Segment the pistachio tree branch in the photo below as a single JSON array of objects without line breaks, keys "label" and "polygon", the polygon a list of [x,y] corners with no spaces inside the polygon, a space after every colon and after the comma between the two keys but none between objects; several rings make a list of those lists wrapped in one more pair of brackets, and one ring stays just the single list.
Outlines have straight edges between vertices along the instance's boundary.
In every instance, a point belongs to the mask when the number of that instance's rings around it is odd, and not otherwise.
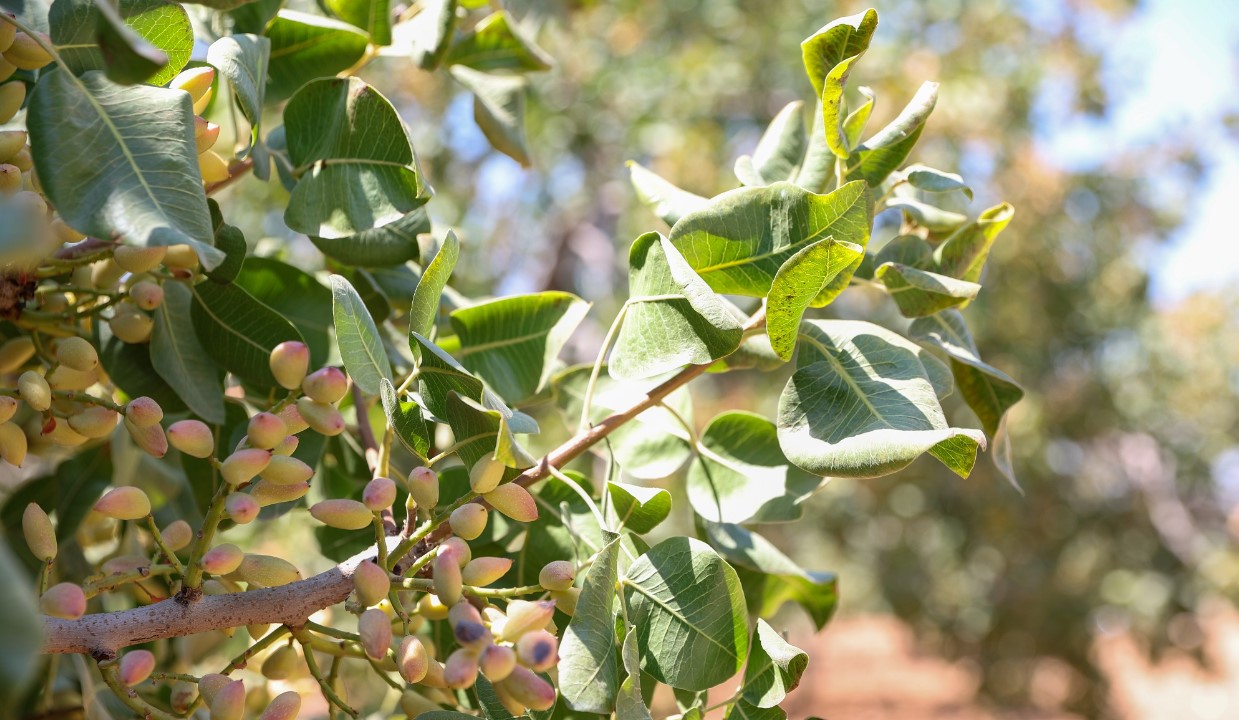
[{"label": "pistachio tree branch", "polygon": [[[359,563],[376,558],[377,551],[372,547],[323,573],[282,586],[222,595],[204,596],[189,604],[168,600],[123,611],[86,615],[73,621],[44,616],[44,653],[87,653],[97,658],[110,658],[123,648],[152,640],[186,636],[213,630],[261,624],[282,624],[296,628],[302,626],[311,614],[346,600],[353,587],[352,575]],[[559,468],[581,455],[612,432],[660,402],[673,392],[706,372],[708,364],[688,366],[635,401],[632,405],[611,415],[565,442],[515,479],[522,486],[528,487],[551,475],[551,467]],[[746,335],[764,326],[764,312],[758,311],[745,325]],[[395,552],[403,540],[398,536],[384,538],[397,561],[408,548]],[[450,533],[448,523],[442,523],[434,530],[435,537]]]}]

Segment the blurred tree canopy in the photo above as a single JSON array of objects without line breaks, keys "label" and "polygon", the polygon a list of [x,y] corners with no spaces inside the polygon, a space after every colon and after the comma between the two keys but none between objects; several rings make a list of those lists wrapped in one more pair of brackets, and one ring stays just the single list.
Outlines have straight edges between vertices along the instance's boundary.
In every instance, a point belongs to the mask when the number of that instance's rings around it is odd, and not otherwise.
[{"label": "blurred tree canopy", "polygon": [[[1022,495],[987,466],[964,482],[928,461],[914,466],[921,476],[835,483],[811,503],[818,535],[777,538],[788,552],[810,567],[840,572],[844,611],[889,609],[914,625],[923,641],[940,651],[973,659],[983,670],[984,690],[1002,704],[1023,702],[1040,658],[1060,658],[1076,670],[1068,704],[1091,715],[1101,712],[1102,692],[1088,656],[1095,632],[1129,625],[1161,646],[1168,642],[1190,651],[1201,641],[1190,612],[1207,595],[1234,593],[1239,578],[1226,521],[1239,493],[1216,478],[1239,476],[1239,343],[1235,296],[1200,294],[1176,307],[1156,309],[1148,298],[1156,245],[1180,224],[1203,166],[1201,139],[1190,133],[1168,134],[1154,146],[1110,154],[1102,164],[1072,170],[1045,158],[1038,141],[1068,116],[1104,123],[1111,106],[1095,28],[1113,26],[1139,10],[1120,0],[1053,3],[1052,23],[1037,2],[891,0],[882,7],[883,26],[855,82],[873,87],[879,99],[871,127],[884,125],[924,80],[939,80],[943,99],[929,122],[916,159],[936,167],[959,168],[965,179],[994,192],[966,206],[973,214],[1002,196],[1019,210],[994,252],[985,282],[1004,291],[983,294],[967,312],[986,360],[1019,379],[1030,394],[1013,412],[1010,430]],[[445,75],[387,73],[380,61],[365,76],[397,99],[438,196],[430,211],[437,224],[459,227],[471,261],[457,269],[464,287],[496,286],[501,293],[563,288],[605,303],[623,283],[622,249],[655,219],[631,191],[624,162],[633,158],[688,190],[710,196],[734,186],[734,158],[751,151],[766,124],[785,103],[811,94],[790,47],[826,19],[863,10],[865,4],[785,0],[617,0],[612,2],[529,0],[508,3],[557,63],[533,82],[527,117],[529,169],[492,151],[474,122],[468,93],[442,93]],[[873,298],[857,287],[830,309],[839,316],[873,312]],[[579,353],[590,358],[615,308],[599,307]],[[897,210],[879,216],[874,244],[898,229]],[[715,385],[719,393],[746,393],[748,388],[726,377]]]}]

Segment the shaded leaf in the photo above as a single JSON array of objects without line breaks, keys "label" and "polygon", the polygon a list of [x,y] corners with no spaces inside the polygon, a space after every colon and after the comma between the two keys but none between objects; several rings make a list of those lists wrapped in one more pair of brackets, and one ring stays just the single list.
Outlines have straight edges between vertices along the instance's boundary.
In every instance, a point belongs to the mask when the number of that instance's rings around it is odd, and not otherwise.
[{"label": "shaded leaf", "polygon": [[212,280],[218,283],[225,284],[233,282],[244,264],[248,247],[242,232],[237,228],[224,222],[218,203],[213,198],[208,198],[208,206],[211,217],[216,247],[225,254],[225,259],[215,268],[204,273]]},{"label": "shaded leaf", "polygon": [[305,342],[297,329],[283,317],[256,299],[236,284],[222,285],[210,281],[200,283],[192,288],[194,299],[191,315],[195,332],[202,347],[220,366],[247,383],[263,388],[275,387],[277,383],[269,368],[269,355],[277,344],[287,341]]},{"label": "shaded leaf", "polygon": [[270,38],[252,34],[238,34],[219,38],[207,50],[207,61],[229,80],[238,106],[251,128],[250,143],[254,160],[254,174],[262,180],[268,179],[270,169],[259,133],[261,123],[271,46]]},{"label": "shaded leaf", "polygon": [[960,228],[935,249],[934,257],[940,273],[971,282],[977,282],[994,241],[1010,222],[1014,214],[1014,208],[1006,202],[986,210],[973,222]]},{"label": "shaded leaf", "polygon": [[848,242],[837,242],[832,238],[825,238],[805,247],[788,258],[776,273],[767,296],[766,309],[766,328],[772,349],[783,360],[790,359],[795,347],[799,326],[805,310],[816,301],[824,288],[849,268],[854,270],[865,251],[860,245]]},{"label": "shaded leaf", "polygon": [[368,45],[368,38],[366,34],[347,24],[327,18],[285,9],[279,11],[263,32],[271,41],[270,61],[266,92],[268,102],[277,102],[288,98],[304,84],[315,79],[334,75],[354,66],[365,55]]},{"label": "shaded leaf", "polygon": [[616,584],[620,540],[616,537],[608,540],[584,577],[576,611],[564,632],[560,650],[558,688],[568,705],[575,710],[598,713],[610,713],[615,707],[620,684],[620,671],[617,656],[616,621]]},{"label": "shaded leaf", "polygon": [[334,321],[332,292],[312,275],[288,264],[272,258],[250,256],[246,261],[235,282],[257,300],[266,305],[293,324],[303,337],[310,350],[312,368],[322,367],[328,363],[330,348],[329,329]]},{"label": "shaded leaf", "polygon": [[741,188],[719,195],[703,209],[684,216],[671,230],[670,241],[694,270],[717,292],[754,297],[766,297],[776,274],[789,257],[805,247],[828,237],[866,247],[872,222],[865,186],[861,183],[850,183],[826,195],[813,194],[795,185],[780,182],[764,187]]},{"label": "shaded leaf", "polygon": [[875,95],[869,87],[859,86],[858,91],[866,100],[861,106],[850,112],[844,121],[842,126],[844,137],[849,148],[855,147],[860,143],[862,135],[875,104]]},{"label": "shaded leaf", "polygon": [[787,720],[786,712],[777,707],[767,708],[761,708],[753,705],[746,700],[741,698],[730,708],[723,720]]},{"label": "shaded leaf", "polygon": [[322,78],[304,85],[284,108],[285,136],[289,158],[300,177],[292,192],[283,218],[290,229],[311,236],[320,250],[344,264],[357,266],[400,264],[418,257],[417,234],[430,228],[422,207],[429,197],[429,189],[424,186],[413,148],[398,113],[386,98],[357,78]]},{"label": "shaded leaf", "polygon": [[713,523],[701,520],[702,533],[705,539],[734,566],[740,576],[750,611],[758,616],[771,616],[787,602],[797,603],[809,614],[817,629],[824,627],[834,613],[838,601],[836,576],[832,573],[807,571],[788,558],[765,538],[739,525]]},{"label": "shaded leaf", "polygon": [[1006,411],[1024,397],[1024,390],[1004,372],[982,361],[962,315],[955,311],[949,311],[914,321],[909,329],[909,336],[918,342],[942,352],[949,358],[950,366],[961,395],[977,416],[986,432],[992,437],[997,435]]},{"label": "shaded leaf", "polygon": [[756,414],[740,411],[729,411],[716,416],[701,434],[699,453],[690,466],[687,476],[687,497],[698,515],[711,521],[727,523],[782,522],[799,519],[803,511],[799,506],[821,486],[823,480],[792,465],[779,449],[775,424]]},{"label": "shaded leaf", "polygon": [[980,285],[889,261],[879,266],[875,272],[875,278],[882,282],[904,316],[915,318],[934,314],[948,308],[959,306],[975,298],[981,289]]},{"label": "shaded leaf", "polygon": [[40,666],[37,660],[42,644],[42,625],[31,586],[6,542],[0,544],[0,606],[5,608],[6,621],[0,625],[0,646],[5,649],[0,655],[0,711],[6,715],[13,712],[26,687],[33,679]]},{"label": "shaded leaf", "polygon": [[[68,225],[92,237],[117,239],[129,245],[152,246],[191,244],[206,268],[211,270],[223,260],[223,254],[212,245],[213,235],[193,139],[193,116],[189,95],[181,91],[145,86],[119,86],[94,70],[77,77],[60,69],[43,74],[29,100],[27,120],[35,165],[44,192]],[[96,128],[98,132],[82,133],[83,128]]]},{"label": "shaded leaf", "polygon": [[[52,4],[48,14],[50,37],[61,58],[76,74],[108,68],[111,62],[105,58],[105,49],[100,47],[100,33],[106,30],[111,33],[106,43],[110,52],[133,52],[123,46],[132,43],[141,53],[134,73],[121,78],[110,77],[116,82],[147,82],[153,85],[164,85],[183,69],[191,56],[194,40],[188,13],[179,4],[165,0],[125,0],[115,5],[95,0],[58,0]],[[150,49],[163,57],[150,55]],[[142,61],[142,56],[149,56],[149,61]]]},{"label": "shaded leaf", "polygon": [[743,681],[743,700],[758,708],[772,708],[782,702],[788,693],[797,687],[809,661],[807,653],[791,645],[764,620],[758,619]]},{"label": "shaded leaf", "polygon": [[748,162],[756,176],[759,184],[794,180],[799,172],[808,144],[808,138],[802,117],[803,101],[793,101],[784,107],[769,124]]},{"label": "shaded leaf", "polygon": [[501,11],[490,15],[477,23],[475,27],[455,41],[448,52],[446,62],[452,65],[462,65],[485,72],[502,71],[526,72],[549,70],[552,62],[539,47],[521,36],[512,26],[507,11]]},{"label": "shaded leaf", "polygon": [[834,321],[807,321],[802,327],[799,366],[779,397],[778,440],[785,454],[793,463],[817,475],[859,478],[876,477],[900,470],[927,451],[964,478],[970,473],[977,449],[985,446],[985,436],[980,431],[950,427],[943,414],[933,386],[912,342],[871,323],[838,320]]},{"label": "shaded leaf", "polygon": [[223,384],[219,368],[209,357],[195,334],[192,318],[193,293],[185,284],[167,281],[164,285],[165,299],[153,312],[154,325],[151,336],[150,355],[153,368],[177,393],[194,413],[209,423],[219,424],[224,422]]},{"label": "shaded leaf", "polygon": [[334,15],[344,21],[366,31],[374,45],[383,46],[391,43],[391,17],[390,0],[323,0],[323,6]]},{"label": "shaded leaf", "polygon": [[638,379],[653,376],[688,364],[705,364],[728,354],[739,345],[742,335],[741,325],[671,244],[658,233],[647,233],[634,240],[629,257],[629,278],[630,294],[608,368],[613,376],[623,379]]},{"label": "shaded leaf", "polygon": [[368,395],[378,395],[382,379],[392,379],[392,370],[378,328],[355,289],[342,275],[331,275],[330,280],[333,299],[333,313],[337,343],[344,366],[355,385]]},{"label": "shaded leaf", "polygon": [[622,647],[623,664],[626,675],[620,686],[619,693],[616,700],[616,720],[653,720],[642,694],[641,675],[639,653],[635,628],[630,626],[627,629]]},{"label": "shaded leaf", "polygon": [[634,161],[628,161],[627,166],[630,172],[630,180],[641,202],[651,208],[655,215],[672,227],[683,216],[707,206],[708,199],[681,189]]},{"label": "shaded leaf", "polygon": [[434,327],[438,314],[441,296],[459,257],[460,244],[454,232],[449,231],[435,256],[426,267],[417,283],[409,314],[409,323],[410,331],[428,337]]},{"label": "shaded leaf", "polygon": [[965,194],[970,201],[973,197],[972,189],[965,183],[960,175],[939,170],[919,163],[905,168],[903,175],[911,186],[923,191],[935,193],[943,193],[958,190]]},{"label": "shaded leaf", "polygon": [[431,437],[420,407],[415,401],[400,399],[397,390],[389,379],[383,378],[380,382],[380,395],[387,421],[403,444],[420,458],[427,459],[430,448]]},{"label": "shaded leaf", "polygon": [[524,166],[529,166],[531,162],[527,146],[524,127],[525,105],[527,82],[519,76],[501,76],[478,71],[464,66],[457,65],[450,68],[450,75],[475,95],[473,108],[475,121],[493,147]]},{"label": "shaded leaf", "polygon": [[671,494],[662,488],[651,488],[611,481],[607,483],[607,491],[611,501],[611,507],[617,520],[616,527],[623,527],[639,534],[645,534],[663,522],[668,516],[672,507]]},{"label": "shaded leaf", "polygon": [[[633,562],[622,581],[625,602],[629,609],[628,618],[635,626],[644,669],[657,680],[682,689],[705,690],[731,678],[740,668],[748,651],[747,617],[741,586],[734,570],[706,544],[688,537],[672,537],[656,545]],[[683,662],[685,657],[693,657],[693,662]]]},{"label": "shaded leaf", "polygon": [[897,169],[904,161],[917,141],[936,102],[939,84],[926,81],[897,117],[859,146],[849,160],[848,179],[864,179],[870,187],[879,187],[890,173]]},{"label": "shaded leaf", "polygon": [[549,290],[548,292],[507,297],[476,304],[454,311],[449,318],[460,341],[458,356],[465,367],[486,381],[500,396],[513,403],[519,403],[531,397],[543,388],[556,368],[558,354],[591,306],[573,294]]},{"label": "shaded leaf", "polygon": [[933,233],[943,233],[952,231],[967,222],[967,216],[962,214],[945,210],[914,199],[897,197],[887,201],[887,207],[900,210],[917,224]]}]

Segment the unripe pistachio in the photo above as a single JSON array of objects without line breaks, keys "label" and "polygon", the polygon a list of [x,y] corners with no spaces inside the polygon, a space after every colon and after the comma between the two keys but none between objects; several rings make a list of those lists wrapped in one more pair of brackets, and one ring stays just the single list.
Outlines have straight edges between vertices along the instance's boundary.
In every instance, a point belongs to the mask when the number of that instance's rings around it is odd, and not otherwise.
[{"label": "unripe pistachio", "polygon": [[211,98],[212,85],[215,78],[215,69],[207,65],[184,70],[173,79],[169,85],[171,89],[183,90],[189,94],[193,103],[193,111],[195,115],[201,115],[209,103]]},{"label": "unripe pistachio", "polygon": [[101,571],[105,574],[123,573],[130,572],[143,568],[149,567],[151,562],[148,556],[140,554],[128,554],[110,558],[101,565]]},{"label": "unripe pistachio", "polygon": [[467,648],[475,655],[492,642],[492,634],[488,628],[479,621],[464,620],[454,624],[452,628],[454,637],[458,644],[463,648]]},{"label": "unripe pistachio", "polygon": [[242,720],[245,708],[245,688],[242,680],[234,680],[218,689],[208,705],[210,712],[211,720]]},{"label": "unripe pistachio", "polygon": [[391,620],[384,612],[376,608],[371,608],[363,612],[358,621],[358,630],[361,645],[368,656],[376,660],[380,660],[384,658],[391,646],[392,638]]},{"label": "unripe pistachio", "polygon": [[98,355],[93,345],[84,338],[74,336],[60,340],[56,348],[56,358],[61,364],[80,372],[89,372],[95,369],[99,363]]},{"label": "unripe pistachio", "polygon": [[270,654],[264,661],[261,667],[261,674],[268,679],[275,680],[283,680],[289,678],[295,669],[298,661],[297,651],[290,645],[282,645]]},{"label": "unripe pistachio", "polygon": [[170,691],[169,702],[173,711],[179,714],[185,714],[198,692],[191,683],[178,681],[174,683]]},{"label": "unripe pistachio", "polygon": [[258,720],[296,720],[301,708],[301,697],[296,691],[286,691],[275,697],[261,714]]},{"label": "unripe pistachio", "polygon": [[[7,123],[20,109],[26,94],[25,84],[20,82],[0,84],[0,123]],[[12,29],[12,25],[0,23],[0,34],[7,29]]]},{"label": "unripe pistachio", "polygon": [[230,173],[227,161],[213,150],[208,150],[198,155],[198,164],[201,177],[204,183],[211,184],[222,182],[230,177]]},{"label": "unripe pistachio", "polygon": [[[33,161],[29,146],[21,148],[14,157],[9,162],[15,166],[23,173],[31,171],[33,167]],[[46,203],[40,205],[44,214],[46,211]]]},{"label": "unripe pistachio", "polygon": [[250,638],[256,641],[266,636],[270,628],[270,624],[251,624],[246,626],[246,631]]},{"label": "unripe pistachio", "polygon": [[129,299],[138,307],[144,310],[153,310],[163,303],[165,295],[163,288],[157,283],[147,280],[141,280],[129,288]]},{"label": "unripe pistachio", "polygon": [[297,411],[310,428],[323,435],[330,436],[338,435],[344,431],[345,425],[343,417],[337,409],[331,405],[319,403],[308,398],[301,398],[296,403]]},{"label": "unripe pistachio", "polygon": [[139,427],[147,427],[157,424],[162,421],[164,414],[162,409],[157,402],[145,395],[131,400],[126,406],[125,410],[126,418]]},{"label": "unripe pistachio", "polygon": [[362,501],[365,506],[372,511],[377,512],[392,506],[396,498],[397,489],[394,481],[385,477],[376,477],[367,484],[363,491]]},{"label": "unripe pistachio", "polygon": [[433,562],[433,581],[435,593],[441,601],[450,607],[460,601],[463,581],[461,575],[461,570],[454,552],[444,552],[441,548]]},{"label": "unripe pistachio", "polygon": [[154,457],[161,458],[167,453],[168,445],[166,436],[161,426],[156,424],[141,428],[126,417],[124,424],[131,438],[138,447]]},{"label": "unripe pistachio", "polygon": [[60,314],[68,308],[68,301],[65,293],[57,292],[43,294],[40,298],[40,308],[45,312]]},{"label": "unripe pistachio", "polygon": [[0,82],[8,80],[16,72],[17,68],[0,53]]},{"label": "unripe pistachio", "polygon": [[220,689],[233,682],[232,678],[225,675],[214,673],[203,675],[199,682],[199,691],[203,699],[208,705],[216,696]]},{"label": "unripe pistachio", "polygon": [[375,605],[387,597],[391,587],[390,579],[386,570],[381,567],[373,561],[367,560],[360,563],[354,571],[353,576],[354,587],[359,601],[366,606]]},{"label": "unripe pistachio", "polygon": [[535,521],[539,515],[537,504],[532,495],[522,486],[513,482],[499,486],[482,496],[495,509],[517,522],[528,523]]},{"label": "unripe pistachio", "polygon": [[[37,70],[44,67],[52,62],[52,57],[35,38],[20,30],[15,35],[13,43],[4,53],[4,57],[20,70]],[[35,32],[39,39],[47,45],[51,45],[51,40],[45,33]]]},{"label": "unripe pistachio", "polygon": [[250,493],[261,507],[297,500],[307,494],[310,487],[308,483],[301,483],[289,485],[280,485],[261,479],[251,486]]},{"label": "unripe pistachio", "polygon": [[481,505],[477,503],[467,503],[453,511],[449,517],[449,523],[453,533],[464,540],[473,540],[480,536],[485,529],[489,512]]},{"label": "unripe pistachio", "polygon": [[198,420],[188,419],[175,422],[168,427],[166,433],[169,443],[180,452],[198,458],[207,458],[214,452],[214,436],[209,426]]},{"label": "unripe pistachio", "polygon": [[295,435],[309,428],[309,425],[300,414],[295,404],[291,404],[282,409],[277,414],[285,423],[289,433]]},{"label": "unripe pistachio", "polygon": [[0,192],[6,195],[18,192],[22,189],[22,171],[15,165],[7,163],[0,163]]},{"label": "unripe pistachio", "polygon": [[575,581],[576,569],[573,563],[563,560],[548,562],[539,572],[539,584],[545,589],[554,591],[565,590],[572,587]]},{"label": "unripe pistachio", "polygon": [[251,416],[247,431],[247,437],[251,446],[256,448],[269,449],[273,448],[287,436],[287,429],[285,423],[278,416],[265,412]]},{"label": "unripe pistachio", "polygon": [[401,711],[409,718],[416,718],[426,713],[441,711],[442,707],[411,688],[406,688],[401,695],[400,704]]},{"label": "unripe pistachio", "polygon": [[161,535],[168,548],[174,552],[178,551],[188,546],[192,541],[194,537],[194,533],[192,529],[186,521],[178,519],[169,524],[161,531]]},{"label": "unripe pistachio", "polygon": [[24,462],[28,448],[27,437],[20,427],[11,422],[0,423],[0,458],[13,465],[20,467]]},{"label": "unripe pistachio", "polygon": [[67,419],[68,425],[78,433],[89,438],[101,438],[110,435],[117,425],[120,419],[120,414],[109,408],[101,406],[90,406],[75,414],[71,415]]},{"label": "unripe pistachio", "polygon": [[429,658],[427,666],[427,672],[420,684],[426,687],[435,688],[446,688],[446,684],[444,680],[444,665],[433,658]]},{"label": "unripe pistachio", "polygon": [[[63,218],[57,217],[51,223],[53,231],[59,241],[63,244],[75,243],[84,239],[85,235],[74,229],[65,222]],[[86,270],[87,274],[86,277],[89,277],[89,270],[84,267],[79,269]],[[4,87],[0,87],[0,93],[3,92]]]},{"label": "unripe pistachio", "polygon": [[120,245],[114,250],[113,259],[124,271],[136,274],[146,273],[158,267],[166,256],[167,248],[163,246],[149,246]]},{"label": "unripe pistachio", "polygon": [[27,545],[34,556],[42,562],[48,562],[54,559],[57,553],[57,542],[54,529],[46,512],[37,503],[29,503],[23,512],[22,525],[23,534]]},{"label": "unripe pistachio", "polygon": [[200,154],[205,152],[213,147],[217,141],[220,130],[220,126],[210,122],[199,116],[195,116],[194,121],[196,148],[196,152]]},{"label": "unripe pistachio", "polygon": [[128,344],[138,344],[147,342],[150,338],[153,328],[153,321],[149,316],[135,309],[127,312],[117,311],[113,318],[108,321],[110,329],[115,337]]},{"label": "unripe pistachio", "polygon": [[452,537],[445,538],[440,544],[440,552],[450,552],[454,553],[458,561],[458,565],[463,569],[472,559],[472,555],[468,543],[458,537]]},{"label": "unripe pistachio", "polygon": [[478,657],[477,653],[465,648],[459,648],[450,655],[444,665],[444,682],[449,689],[462,689],[471,687],[475,684],[478,672]]},{"label": "unripe pistachio", "polygon": [[50,431],[45,431],[42,435],[46,438],[53,444],[60,447],[75,447],[84,444],[88,439],[71,428],[67,422],[53,420],[44,425],[45,430],[50,427]]},{"label": "unripe pistachio", "polygon": [[432,510],[438,504],[440,491],[438,474],[429,467],[422,466],[413,469],[408,476],[408,490],[417,507],[427,511]]},{"label": "unripe pistachio", "polygon": [[8,163],[16,156],[18,152],[26,147],[27,139],[27,135],[25,131],[17,130],[5,130],[0,132],[0,162]]},{"label": "unripe pistachio", "polygon": [[11,13],[5,12],[0,15],[0,53],[7,51],[12,45],[16,37],[17,29],[15,25],[5,19],[16,17]]},{"label": "unripe pistachio", "polygon": [[338,368],[328,366],[320,369],[306,376],[302,384],[302,389],[306,396],[317,402],[325,404],[334,404],[343,398],[348,389],[348,377]]},{"label": "unripe pistachio", "polygon": [[149,515],[151,511],[150,501],[145,492],[139,488],[131,486],[123,486],[111,489],[100,498],[94,505],[94,510],[107,517],[119,520],[137,520]]},{"label": "unripe pistachio", "polygon": [[16,398],[5,396],[0,396],[0,423],[7,422],[14,416],[19,406]]},{"label": "unripe pistachio", "polygon": [[511,600],[506,609],[507,620],[504,624],[502,631],[502,639],[513,642],[517,641],[526,633],[543,628],[554,615],[555,605],[554,601],[535,601]]},{"label": "unripe pistachio", "polygon": [[539,711],[548,710],[555,705],[556,695],[555,688],[530,670],[518,665],[513,671],[501,684],[505,691],[511,694],[513,698],[528,708]]},{"label": "unripe pistachio", "polygon": [[570,617],[574,616],[577,605],[581,592],[581,588],[571,587],[561,591],[551,591],[550,596],[556,603],[556,607],[565,614]]},{"label": "unripe pistachio", "polygon": [[147,650],[135,650],[127,653],[122,657],[119,667],[119,680],[126,686],[131,687],[139,684],[148,678],[154,670],[155,664],[155,656]]},{"label": "unripe pistachio", "polygon": [[35,350],[32,338],[26,334],[5,341],[0,347],[0,373],[11,373],[23,366],[34,356]]},{"label": "unripe pistachio", "polygon": [[85,613],[87,600],[81,587],[72,583],[60,583],[49,588],[40,598],[40,609],[44,614],[63,619],[73,620],[79,618]]},{"label": "unripe pistachio", "polygon": [[525,715],[527,709],[525,705],[517,700],[501,683],[496,683],[493,688],[495,695],[499,702],[508,712],[514,716],[520,716]]},{"label": "unripe pistachio", "polygon": [[230,492],[225,501],[225,510],[229,518],[238,525],[248,524],[256,518],[261,507],[254,498],[244,492]]},{"label": "unripe pistachio", "polygon": [[[90,284],[97,288],[113,288],[126,271],[122,268],[112,259],[108,258],[91,266],[91,279]],[[117,316],[124,312],[131,312],[137,309],[131,304],[121,302],[117,307]]]},{"label": "unripe pistachio", "polygon": [[418,601],[417,613],[422,617],[429,621],[433,621],[446,619],[449,614],[449,608],[437,595],[431,594],[426,594]]},{"label": "unripe pistachio", "polygon": [[292,564],[280,558],[265,555],[253,554],[246,554],[235,572],[240,578],[251,586],[274,587],[288,584],[301,579],[301,574]]},{"label": "unripe pistachio", "polygon": [[225,481],[234,486],[248,482],[265,469],[268,465],[272,456],[269,450],[255,448],[245,448],[234,452],[222,462],[219,469],[221,475]]},{"label": "unripe pistachio", "polygon": [[511,674],[516,665],[516,653],[511,647],[492,644],[485,648],[479,658],[479,666],[482,673],[492,682],[497,682],[506,678]]},{"label": "unripe pistachio", "polygon": [[539,629],[531,631],[523,635],[516,643],[516,650],[519,663],[537,672],[544,672],[554,666],[558,661],[557,651],[558,647],[558,640],[547,631]]},{"label": "unripe pistachio", "polygon": [[169,268],[187,270],[192,270],[198,267],[199,261],[195,251],[190,245],[184,244],[168,246],[164,260],[164,265]]},{"label": "unripe pistachio", "polygon": [[225,575],[235,572],[240,566],[245,556],[238,546],[231,544],[222,544],[211,548],[204,553],[201,562],[204,571],[213,575]]},{"label": "unripe pistachio", "polygon": [[285,341],[275,346],[270,354],[269,363],[270,369],[279,384],[283,387],[290,390],[299,388],[306,377],[310,358],[308,346],[298,341]]},{"label": "unripe pistachio", "polygon": [[278,485],[295,485],[308,482],[314,473],[313,468],[306,463],[294,457],[283,455],[272,454],[266,467],[259,475],[266,481]]},{"label": "unripe pistachio", "polygon": [[429,657],[425,647],[420,639],[415,636],[409,635],[402,640],[397,654],[398,668],[401,675],[408,683],[417,684],[426,676],[429,664]]},{"label": "unripe pistachio", "polygon": [[462,578],[464,583],[471,586],[484,587],[497,581],[507,573],[513,564],[512,559],[493,557],[480,557],[470,561],[462,570]]},{"label": "unripe pistachio", "polygon": [[374,515],[365,505],[355,500],[347,499],[329,499],[317,503],[310,508],[311,515],[322,523],[335,528],[345,530],[356,530],[364,528],[373,523]]},{"label": "unripe pistachio", "polygon": [[81,391],[97,383],[98,375],[98,368],[84,372],[76,370],[64,365],[60,365],[52,370],[45,378],[52,390]]},{"label": "unripe pistachio", "polygon": [[295,435],[289,434],[283,440],[272,449],[273,455],[286,456],[291,456],[296,450],[299,445],[299,438]]},{"label": "unripe pistachio", "polygon": [[34,371],[26,371],[19,376],[18,383],[18,390],[23,400],[36,412],[45,412],[50,408],[52,398],[51,389],[46,380],[43,376]]},{"label": "unripe pistachio", "polygon": [[487,455],[478,460],[473,466],[470,471],[469,477],[471,489],[478,494],[487,494],[496,488],[502,480],[505,468],[503,464],[491,456]]}]

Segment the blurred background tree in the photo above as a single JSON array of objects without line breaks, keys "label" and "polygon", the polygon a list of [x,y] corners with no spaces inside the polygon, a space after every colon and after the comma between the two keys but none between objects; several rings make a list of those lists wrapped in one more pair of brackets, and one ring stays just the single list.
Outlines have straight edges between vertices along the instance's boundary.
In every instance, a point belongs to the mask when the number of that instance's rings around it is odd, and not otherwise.
[{"label": "blurred background tree", "polygon": [[[1070,669],[1060,700],[1090,716],[1101,713],[1105,695],[1089,653],[1097,632],[1130,627],[1159,647],[1196,650],[1202,637],[1193,612],[1209,595],[1231,596],[1239,583],[1239,566],[1226,523],[1239,498],[1239,297],[1224,284],[1236,278],[1230,203],[1239,195],[1238,5],[1221,2],[891,0],[881,5],[883,26],[855,81],[873,87],[879,98],[871,128],[886,123],[925,79],[942,81],[941,101],[912,160],[955,171],[992,193],[958,209],[974,213],[1004,198],[1017,208],[1016,219],[996,248],[985,283],[1004,292],[984,292],[968,312],[984,357],[1025,384],[1029,396],[1014,410],[1010,428],[1021,495],[988,466],[964,482],[929,461],[915,466],[921,475],[833,485],[811,503],[817,535],[773,538],[805,565],[840,573],[844,612],[890,611],[912,624],[925,647],[976,663],[987,694],[1000,705],[1024,705],[1045,663]],[[632,193],[624,163],[633,158],[687,189],[709,196],[735,186],[732,162],[752,149],[768,121],[786,102],[811,94],[792,47],[827,19],[864,10],[863,3],[804,0],[616,0],[611,2],[524,0],[509,3],[558,64],[533,82],[527,121],[530,168],[492,151],[472,119],[472,97],[441,74],[391,72],[404,61],[376,62],[365,76],[391,94],[409,123],[437,197],[428,207],[438,227],[455,226],[468,246],[457,283],[504,293],[563,288],[602,303],[591,313],[577,359],[590,360],[616,307],[606,307],[624,281],[623,250],[635,235],[660,224]],[[262,195],[280,187],[245,181],[256,202],[246,235],[286,233],[278,215],[264,217]],[[828,310],[839,317],[872,310],[879,299],[857,287]],[[874,242],[894,234],[899,219],[895,210],[880,216]],[[745,378],[716,380],[717,393],[749,393]]]}]

